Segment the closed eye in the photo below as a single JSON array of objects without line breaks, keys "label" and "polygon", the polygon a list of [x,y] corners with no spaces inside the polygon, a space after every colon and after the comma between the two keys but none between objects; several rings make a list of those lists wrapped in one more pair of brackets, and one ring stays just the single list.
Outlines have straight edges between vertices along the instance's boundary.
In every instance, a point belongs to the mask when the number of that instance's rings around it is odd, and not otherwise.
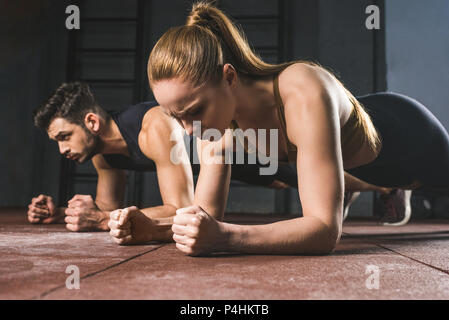
[{"label": "closed eye", "polygon": [[203,110],[203,108],[201,107],[199,107],[194,110],[190,112],[189,113],[190,116],[195,116],[200,114]]},{"label": "closed eye", "polygon": [[58,134],[55,138],[56,141],[64,141],[69,139],[67,138],[69,138],[71,134],[69,133],[65,133],[63,134],[62,133]]}]

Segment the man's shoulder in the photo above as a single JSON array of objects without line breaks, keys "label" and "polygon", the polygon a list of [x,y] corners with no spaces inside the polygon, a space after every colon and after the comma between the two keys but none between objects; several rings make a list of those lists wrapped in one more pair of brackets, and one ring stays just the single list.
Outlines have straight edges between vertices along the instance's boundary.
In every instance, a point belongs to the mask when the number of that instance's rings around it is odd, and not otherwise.
[{"label": "man's shoulder", "polygon": [[172,123],[172,119],[165,113],[163,111],[159,105],[148,110],[145,114],[142,120],[141,130],[139,135],[147,135],[145,134],[155,135],[162,134],[171,131]]},{"label": "man's shoulder", "polygon": [[173,142],[171,142],[173,137],[172,135],[175,131],[180,129],[180,125],[173,119],[165,113],[163,111],[160,107],[155,107],[147,112],[144,117],[138,139],[139,146],[143,153],[151,158],[170,147]]},{"label": "man's shoulder", "polygon": [[158,107],[158,103],[155,101],[146,101],[123,107],[120,109],[116,110],[112,110],[109,112],[119,118],[123,118],[127,119],[131,117],[135,118],[136,115],[144,115],[151,110],[157,107]]},{"label": "man's shoulder", "polygon": [[[146,101],[128,107],[120,112],[121,114],[122,122],[124,125],[133,126],[138,125],[136,133],[140,144],[140,140],[149,136],[154,138],[158,135],[165,133],[170,127],[170,122],[171,118],[163,112],[162,108],[154,101]],[[136,123],[136,119],[140,117],[142,120]]]}]

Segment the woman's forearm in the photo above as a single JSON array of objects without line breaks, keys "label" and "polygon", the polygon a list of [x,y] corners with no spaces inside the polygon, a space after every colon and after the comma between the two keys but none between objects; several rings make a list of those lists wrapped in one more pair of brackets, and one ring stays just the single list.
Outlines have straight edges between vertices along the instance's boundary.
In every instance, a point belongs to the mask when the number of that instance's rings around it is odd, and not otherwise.
[{"label": "woman's forearm", "polygon": [[336,228],[331,228],[315,217],[304,217],[263,225],[240,225],[225,223],[223,226],[226,234],[223,246],[223,251],[255,254],[327,254],[333,251],[339,239],[340,233]]},{"label": "woman's forearm", "polygon": [[211,215],[218,220],[222,220],[224,216],[228,196],[231,172],[231,165],[218,165],[213,168],[208,168],[208,172],[204,169],[200,173],[195,191],[194,204],[199,206]]},{"label": "woman's forearm", "polygon": [[177,208],[171,205],[167,204],[159,206],[151,207],[149,207],[140,209],[146,216],[152,219],[159,218],[171,218],[176,215],[176,212]]}]

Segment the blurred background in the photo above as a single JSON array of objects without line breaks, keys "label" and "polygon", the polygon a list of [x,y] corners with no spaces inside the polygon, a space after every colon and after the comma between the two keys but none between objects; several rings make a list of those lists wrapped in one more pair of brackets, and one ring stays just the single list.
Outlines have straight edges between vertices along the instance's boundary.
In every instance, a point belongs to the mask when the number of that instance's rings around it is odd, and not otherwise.
[{"label": "blurred background", "polygon": [[[92,164],[78,165],[60,156],[55,142],[50,141],[45,133],[33,127],[31,117],[32,110],[40,104],[64,81],[80,80],[88,82],[101,105],[108,110],[119,110],[135,103],[152,99],[146,75],[147,58],[155,42],[169,27],[183,24],[193,2],[186,0],[91,0],[77,1],[55,0],[0,0],[0,140],[1,148],[0,207],[26,206],[33,196],[43,193],[53,196],[61,205],[75,194],[95,194],[96,176]],[[332,70],[355,96],[382,91],[392,91],[409,95],[426,105],[449,131],[449,1],[445,0],[264,0],[221,0],[216,4],[241,25],[254,49],[268,62],[281,62],[296,59],[311,59]],[[301,212],[297,189],[274,190],[233,182],[228,202],[228,212],[296,214]],[[159,205],[161,201],[155,173],[140,173],[128,172],[126,201],[128,205],[148,206]],[[449,199],[416,193],[412,197],[415,217],[449,216]],[[350,216],[371,216],[374,193],[364,193],[351,207]],[[65,26],[67,5],[79,5],[81,17],[81,29],[68,31]],[[373,4],[380,8],[380,30],[368,30],[365,26],[366,8]]]}]

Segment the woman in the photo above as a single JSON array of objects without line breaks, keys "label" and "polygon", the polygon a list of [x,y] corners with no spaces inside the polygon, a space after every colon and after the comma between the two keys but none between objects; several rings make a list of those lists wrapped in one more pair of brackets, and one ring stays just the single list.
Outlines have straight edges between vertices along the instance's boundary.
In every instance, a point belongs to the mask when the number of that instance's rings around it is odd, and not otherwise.
[{"label": "woman", "polygon": [[[191,256],[220,251],[263,254],[326,254],[333,251],[341,236],[344,190],[353,191],[431,188],[445,192],[449,191],[449,135],[431,113],[416,101],[398,94],[384,93],[365,96],[358,100],[329,72],[317,64],[304,61],[273,65],[265,63],[252,52],[248,44],[238,30],[220,10],[206,3],[199,3],[194,6],[185,26],[173,28],[166,32],[152,50],[148,64],[148,76],[154,95],[163,109],[181,123],[189,135],[193,133],[193,121],[201,121],[201,129],[216,128],[224,135],[217,141],[201,140],[202,148],[212,147],[221,151],[229,147],[230,128],[253,129],[278,129],[278,160],[296,163],[299,193],[304,217],[263,225],[242,226],[221,222],[225,208],[229,185],[230,165],[223,164],[223,152],[211,153],[219,161],[203,161],[195,193],[195,206],[179,209],[172,228],[177,248]],[[265,150],[256,150],[266,154],[267,146]]]}]

